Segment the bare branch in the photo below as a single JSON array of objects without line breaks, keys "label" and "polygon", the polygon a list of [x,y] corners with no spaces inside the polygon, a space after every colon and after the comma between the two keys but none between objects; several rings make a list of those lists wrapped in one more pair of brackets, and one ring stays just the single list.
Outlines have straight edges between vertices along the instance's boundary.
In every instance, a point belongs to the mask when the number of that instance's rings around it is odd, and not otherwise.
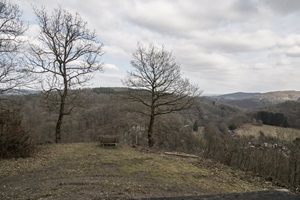
[{"label": "bare branch", "polygon": [[28,80],[29,75],[27,71],[23,67],[21,64],[22,60],[20,54],[20,48],[24,41],[19,37],[23,35],[27,28],[23,23],[20,18],[21,18],[22,13],[19,9],[18,5],[12,4],[4,0],[1,0],[0,3],[0,94],[13,89],[17,89],[26,84]]}]

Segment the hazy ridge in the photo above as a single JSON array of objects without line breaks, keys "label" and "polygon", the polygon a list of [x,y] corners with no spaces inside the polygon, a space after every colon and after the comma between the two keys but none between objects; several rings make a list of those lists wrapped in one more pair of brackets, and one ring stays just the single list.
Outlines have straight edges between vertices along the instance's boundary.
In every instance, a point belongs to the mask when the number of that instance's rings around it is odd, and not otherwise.
[{"label": "hazy ridge", "polygon": [[263,93],[249,93],[241,92],[226,94],[210,97],[213,99],[234,106],[241,107],[239,108],[256,109],[266,107],[281,103],[288,101],[299,101],[300,97],[300,91],[288,90],[290,91],[275,91]]}]

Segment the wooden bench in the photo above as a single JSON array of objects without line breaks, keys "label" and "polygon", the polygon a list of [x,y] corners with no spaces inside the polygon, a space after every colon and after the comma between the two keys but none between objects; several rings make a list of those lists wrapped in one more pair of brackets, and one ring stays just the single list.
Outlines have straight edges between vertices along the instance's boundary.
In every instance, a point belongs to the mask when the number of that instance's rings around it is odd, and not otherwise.
[{"label": "wooden bench", "polygon": [[103,135],[105,136],[100,136],[100,145],[104,147],[105,146],[117,146],[117,145],[119,142],[119,137],[114,135]]}]

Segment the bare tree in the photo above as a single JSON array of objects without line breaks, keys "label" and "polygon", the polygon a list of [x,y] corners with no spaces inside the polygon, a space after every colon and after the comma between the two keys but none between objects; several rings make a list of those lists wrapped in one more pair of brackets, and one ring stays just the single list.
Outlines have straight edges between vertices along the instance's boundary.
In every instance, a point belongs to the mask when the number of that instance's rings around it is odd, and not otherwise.
[{"label": "bare tree", "polygon": [[87,27],[87,22],[84,21],[78,13],[74,14],[68,12],[59,7],[50,14],[46,13],[45,8],[38,9],[34,8],[40,30],[39,31],[35,45],[31,45],[28,59],[30,64],[33,68],[33,72],[43,74],[43,78],[42,87],[49,97],[54,93],[56,94],[55,99],[57,102],[59,112],[55,132],[56,144],[61,140],[61,128],[64,116],[69,115],[73,108],[72,102],[74,101],[75,95],[72,95],[72,89],[77,88],[90,80],[94,72],[102,70],[102,64],[99,60],[103,54],[103,44],[98,41],[95,32],[90,31]]},{"label": "bare tree", "polygon": [[190,84],[189,80],[181,78],[180,66],[175,60],[170,52],[166,51],[163,46],[161,49],[157,48],[151,43],[147,49],[142,44],[138,44],[137,49],[133,54],[133,59],[131,62],[133,69],[127,76],[123,83],[127,86],[133,89],[129,94],[129,99],[140,103],[146,107],[146,111],[138,111],[141,113],[149,117],[148,132],[147,130],[148,138],[148,146],[152,147],[155,142],[153,136],[153,127],[156,116],[170,113],[190,108],[193,105],[195,98],[201,94],[197,86]]},{"label": "bare tree", "polygon": [[24,84],[24,78],[27,77],[26,71],[22,69],[19,58],[20,52],[20,47],[23,42],[21,38],[27,28],[20,19],[22,14],[19,8],[16,4],[7,3],[5,0],[1,0],[0,3],[0,94],[3,94],[5,92],[18,87]]}]

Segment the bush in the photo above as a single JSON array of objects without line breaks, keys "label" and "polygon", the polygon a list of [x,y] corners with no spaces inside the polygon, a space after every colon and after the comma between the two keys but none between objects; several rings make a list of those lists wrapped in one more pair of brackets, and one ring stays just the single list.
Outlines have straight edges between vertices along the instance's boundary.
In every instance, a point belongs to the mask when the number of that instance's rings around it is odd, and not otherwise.
[{"label": "bush", "polygon": [[30,155],[33,150],[33,146],[31,140],[27,131],[22,127],[21,122],[21,116],[15,111],[5,111],[0,113],[0,158],[13,158],[26,157],[30,156]]}]

